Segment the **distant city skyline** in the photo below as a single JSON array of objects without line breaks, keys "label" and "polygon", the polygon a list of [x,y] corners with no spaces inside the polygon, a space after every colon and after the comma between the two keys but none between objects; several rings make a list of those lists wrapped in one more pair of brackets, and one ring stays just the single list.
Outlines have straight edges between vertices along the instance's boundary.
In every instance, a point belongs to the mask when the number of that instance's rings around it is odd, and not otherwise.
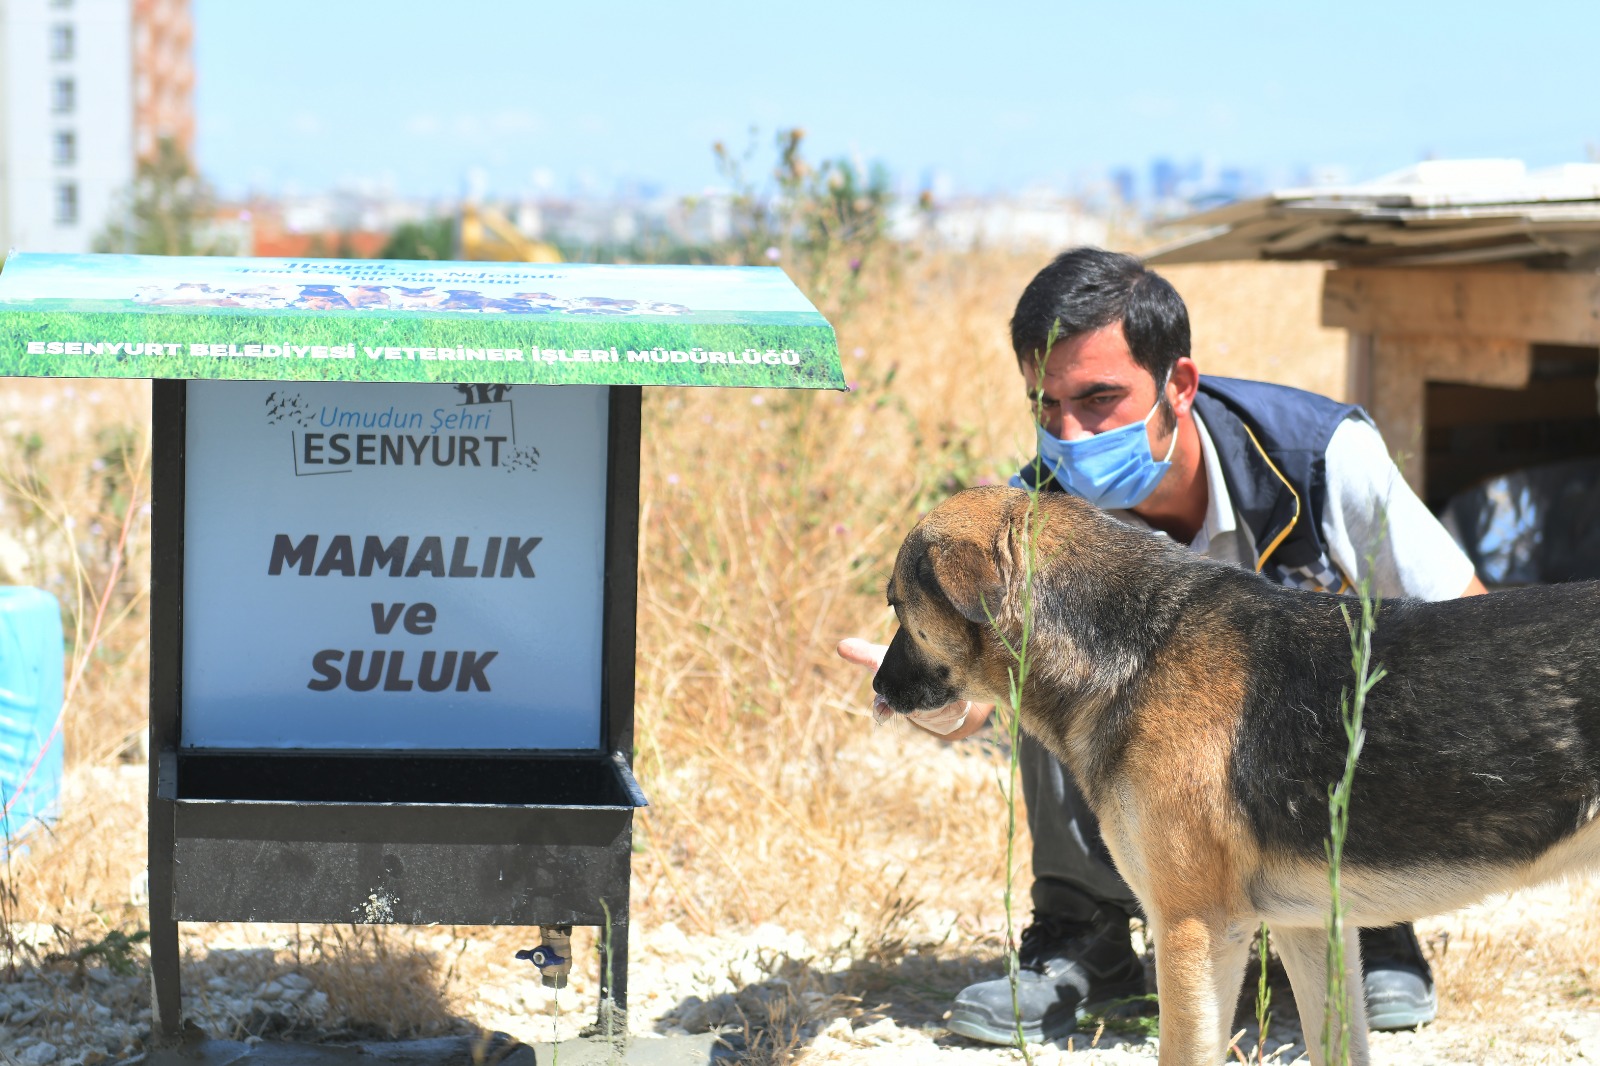
[{"label": "distant city skyline", "polygon": [[772,164],[771,136],[779,127],[803,126],[809,158],[847,157],[884,163],[904,189],[938,184],[950,193],[1015,192],[1031,186],[1110,189],[1120,176],[1144,195],[1157,161],[1204,168],[1236,185],[1278,186],[1330,167],[1347,179],[1369,178],[1426,157],[1518,157],[1535,166],[1583,159],[1600,135],[1591,70],[1593,41],[1600,38],[1600,3],[1531,4],[1491,21],[1456,3],[1347,3],[1334,10],[1277,3],[1201,5],[1155,0],[1137,8],[1030,3],[879,5],[816,0],[800,15],[738,3],[553,5],[491,0],[444,5],[367,0],[257,4],[196,0],[197,154],[203,170],[225,194],[294,192],[365,182],[407,197],[457,197],[468,171],[480,170],[490,195],[644,192],[691,193],[717,183],[711,143],[742,151],[753,126],[759,131],[751,171],[763,176]]}]

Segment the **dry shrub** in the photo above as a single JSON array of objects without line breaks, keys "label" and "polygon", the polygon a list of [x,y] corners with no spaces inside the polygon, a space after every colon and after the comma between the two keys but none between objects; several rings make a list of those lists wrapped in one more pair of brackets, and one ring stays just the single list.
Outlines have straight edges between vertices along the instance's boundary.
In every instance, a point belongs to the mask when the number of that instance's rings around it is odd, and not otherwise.
[{"label": "dry shrub", "polygon": [[433,1036],[460,1028],[445,991],[446,977],[434,952],[418,947],[402,930],[382,926],[307,927],[304,945],[296,945],[295,956],[301,960],[300,968],[329,998],[329,1016],[322,1021],[326,1029],[343,1037],[388,1039]]},{"label": "dry shrub", "polygon": [[[147,925],[142,900],[144,871],[146,866],[145,827],[146,769],[141,765],[88,766],[80,764],[68,772],[61,796],[62,816],[50,828],[34,831],[0,871],[15,903],[10,919],[55,928],[60,932],[52,949],[67,953],[100,940],[113,931],[132,931]],[[0,929],[0,974],[29,958],[25,947]]]},{"label": "dry shrub", "polygon": [[976,867],[962,909],[989,910],[1003,818],[989,765],[964,780],[921,781],[900,737],[872,730],[851,712],[866,707],[866,676],[833,656],[834,642],[853,632],[884,640],[890,627],[881,592],[900,538],[918,513],[954,489],[995,478],[1018,449],[1023,427],[995,414],[1022,406],[1005,339],[1003,309],[1027,268],[998,258],[988,268],[965,259],[918,265],[914,282],[840,326],[840,341],[850,394],[660,390],[646,396],[641,523],[637,770],[656,804],[642,818],[648,849],[638,862],[642,904],[706,931],[723,922],[754,924],[782,911],[785,923],[837,931],[840,914],[872,915],[905,871]]},{"label": "dry shrub", "polygon": [[149,511],[149,383],[145,381],[8,379],[0,390],[0,583],[39,586],[60,600],[66,637],[68,706],[63,730],[68,761],[100,764],[140,743],[147,719]]},{"label": "dry shrub", "polygon": [[68,765],[78,769],[63,782],[62,810],[69,813],[51,829],[35,829],[25,841],[11,841],[0,878],[0,968],[13,973],[24,948],[11,927],[19,922],[57,926],[62,947],[70,951],[137,924],[138,914],[130,905],[130,877],[143,863],[142,770],[132,786],[109,765],[122,756],[138,758],[147,719],[148,471],[149,386],[147,382],[9,380],[0,391],[0,583],[35,586],[51,592],[60,603],[66,642],[66,702],[58,728],[50,732],[46,745],[64,747]]}]

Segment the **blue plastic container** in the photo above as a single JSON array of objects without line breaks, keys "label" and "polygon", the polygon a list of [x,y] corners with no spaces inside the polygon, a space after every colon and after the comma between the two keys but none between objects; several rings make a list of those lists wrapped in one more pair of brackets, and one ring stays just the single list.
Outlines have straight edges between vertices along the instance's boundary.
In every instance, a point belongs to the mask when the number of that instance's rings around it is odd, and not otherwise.
[{"label": "blue plastic container", "polygon": [[54,818],[58,810],[63,768],[63,737],[57,726],[62,711],[64,676],[64,645],[60,608],[54,596],[38,588],[0,587],[0,810],[0,854],[39,823]]}]

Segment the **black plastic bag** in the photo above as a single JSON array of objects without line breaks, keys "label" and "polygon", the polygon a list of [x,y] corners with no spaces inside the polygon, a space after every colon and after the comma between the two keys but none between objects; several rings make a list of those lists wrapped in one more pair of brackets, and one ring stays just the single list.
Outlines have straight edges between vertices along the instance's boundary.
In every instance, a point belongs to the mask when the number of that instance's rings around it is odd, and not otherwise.
[{"label": "black plastic bag", "polygon": [[1454,496],[1440,514],[1444,525],[1471,558],[1481,579],[1492,587],[1600,579],[1600,458],[1567,461],[1527,468],[1489,479]]}]

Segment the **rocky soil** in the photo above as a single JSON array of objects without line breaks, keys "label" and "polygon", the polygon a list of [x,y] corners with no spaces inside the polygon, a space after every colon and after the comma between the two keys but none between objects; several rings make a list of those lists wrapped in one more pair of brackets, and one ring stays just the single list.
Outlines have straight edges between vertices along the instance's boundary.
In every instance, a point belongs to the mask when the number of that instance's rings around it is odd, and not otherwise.
[{"label": "rocky soil", "polygon": [[[979,1045],[947,1033],[940,1024],[949,989],[984,968],[912,949],[888,966],[815,949],[798,936],[771,924],[746,937],[687,937],[671,925],[645,933],[632,979],[634,1028],[639,1040],[676,1032],[718,1031],[751,1062],[783,1061],[791,1054],[808,1063],[993,1065],[1016,1060],[1009,1050]],[[25,969],[15,983],[0,985],[0,1063],[30,1066],[99,1066],[135,1057],[148,1037],[150,1017],[144,973],[117,974],[104,966],[55,963]],[[284,969],[284,951],[271,945],[213,946],[186,974],[187,1010],[204,1028],[220,1036],[344,1040],[371,1036],[334,1017],[329,995],[306,973]],[[1374,1034],[1375,1062],[1435,1066],[1463,1063],[1600,1063],[1600,1013],[1593,1009],[1546,1013],[1538,1023],[1547,1039],[1531,1040],[1502,1028],[1440,1024],[1412,1033]],[[580,973],[558,998],[529,974],[512,970],[503,981],[483,984],[459,1013],[459,1028],[498,1030],[528,1042],[575,1038],[593,1018],[593,983]],[[1155,1061],[1156,1041],[1105,1026],[1034,1052],[1037,1064],[1129,1064]],[[1270,1025],[1266,1062],[1303,1062],[1303,1044],[1291,1018]],[[1242,1023],[1239,1045],[1255,1062],[1255,1025]],[[1287,1014],[1280,990],[1279,1019]]]},{"label": "rocky soil", "polygon": [[[634,930],[630,974],[632,1029],[637,1038],[715,1031],[750,1062],[994,1065],[1017,1061],[1012,1051],[972,1043],[943,1029],[942,1020],[957,989],[1000,972],[993,945],[954,911],[923,903],[899,916],[890,929],[844,913],[830,936],[804,935],[773,920],[745,933],[689,934],[671,922],[639,923]],[[185,926],[185,1014],[213,1035],[235,1040],[273,1038],[343,1042],[385,1038],[407,1023],[417,1035],[498,1031],[528,1043],[575,1039],[595,1015],[595,947],[586,930],[577,930],[578,961],[569,988],[554,993],[513,952],[532,943],[532,931],[396,927],[355,933],[277,926]],[[1385,1065],[1600,1063],[1600,916],[1600,876],[1531,890],[1418,924],[1441,979],[1441,1019],[1418,1032],[1374,1035],[1374,1060]],[[99,1066],[135,1058],[148,1040],[150,1018],[143,946],[99,954],[47,924],[11,923],[16,966],[0,972],[0,1066]],[[1035,1063],[1150,1063],[1157,1057],[1155,1040],[1107,1024],[1035,1053]],[[1305,1061],[1286,986],[1279,977],[1266,1044],[1266,1062]],[[107,803],[126,785],[130,804],[142,797],[143,768],[129,767],[93,780]],[[1239,1048],[1255,1062],[1256,1034],[1249,1009],[1241,1012]],[[341,944],[361,948],[351,962]]]}]

